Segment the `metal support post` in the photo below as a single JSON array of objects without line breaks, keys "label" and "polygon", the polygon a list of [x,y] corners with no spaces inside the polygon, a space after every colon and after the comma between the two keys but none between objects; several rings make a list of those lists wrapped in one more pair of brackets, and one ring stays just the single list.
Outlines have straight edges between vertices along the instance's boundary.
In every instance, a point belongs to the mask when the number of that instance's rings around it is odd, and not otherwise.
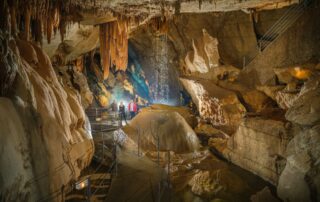
[{"label": "metal support post", "polygon": [[88,184],[86,188],[87,202],[90,202],[91,194],[91,182],[89,177],[88,179]]}]

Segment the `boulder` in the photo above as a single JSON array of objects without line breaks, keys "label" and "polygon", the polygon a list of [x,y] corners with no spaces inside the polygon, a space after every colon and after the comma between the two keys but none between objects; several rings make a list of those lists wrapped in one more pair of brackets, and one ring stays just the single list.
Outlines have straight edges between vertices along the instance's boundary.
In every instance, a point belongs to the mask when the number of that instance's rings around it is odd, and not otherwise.
[{"label": "boulder", "polygon": [[271,192],[269,188],[267,187],[265,187],[265,188],[255,194],[256,195],[251,196],[251,201],[254,202],[280,202],[280,200],[274,197]]},{"label": "boulder", "polygon": [[277,86],[263,85],[259,85],[261,86],[256,86],[256,89],[262,92],[268,96],[275,101],[276,101],[276,93],[281,90],[285,88],[285,86]]},{"label": "boulder", "polygon": [[142,107],[141,111],[148,111],[153,110],[151,111],[162,110],[166,110],[179,113],[187,122],[192,128],[195,128],[197,125],[197,119],[193,113],[190,108],[181,106],[172,106],[161,104],[154,104],[149,107],[143,108]]},{"label": "boulder", "polygon": [[294,67],[282,68],[278,68],[274,69],[275,74],[276,74],[279,81],[279,82],[287,84],[292,83],[296,83],[300,81],[298,80],[305,80],[309,79],[312,73],[312,71],[311,70],[307,68],[303,68],[298,66]]},{"label": "boulder", "polygon": [[211,148],[221,153],[227,146],[227,141],[229,137],[227,134],[222,131],[215,128],[211,125],[209,124],[199,123],[197,127],[196,126],[195,131],[202,142],[202,144],[208,145]]},{"label": "boulder", "polygon": [[212,125],[221,127],[221,129],[229,134],[234,132],[238,126],[246,110],[245,109],[238,99],[237,95],[233,92],[226,89],[220,87],[209,81],[205,80],[196,80],[181,78],[180,80],[185,88],[191,96],[193,101],[197,107],[201,117],[211,123]]},{"label": "boulder", "polygon": [[209,138],[219,138],[226,139],[230,137],[227,134],[220,130],[213,127],[212,125],[204,123],[199,123],[195,129],[195,131],[197,134],[201,134],[204,135]]},{"label": "boulder", "polygon": [[269,85],[261,86],[257,86],[257,89],[262,92],[264,93],[277,103],[280,108],[285,110],[289,109],[293,105],[297,98],[298,98],[299,94],[296,89],[295,87],[293,91],[291,88],[291,83],[290,83],[286,85],[288,86],[267,86]]},{"label": "boulder", "polygon": [[229,199],[235,200],[237,195],[240,199],[241,194],[249,191],[248,184],[241,178],[228,169],[214,169],[216,170],[204,171],[200,171],[195,175],[193,177],[188,183],[191,188],[191,190],[194,194],[209,198],[217,197],[222,196],[224,198],[229,195]]},{"label": "boulder", "polygon": [[250,109],[248,109],[254,112],[259,113],[260,113],[265,109],[272,106],[272,100],[267,96],[263,93],[256,90],[250,90],[242,92],[242,96],[245,102]]},{"label": "boulder", "polygon": [[179,113],[173,111],[165,110],[146,110],[141,112],[131,120],[130,124],[123,129],[126,134],[132,139],[137,142],[139,138],[140,140],[139,144],[143,150],[153,151],[157,151],[158,143],[159,138],[159,148],[161,151],[165,151],[169,150],[178,153],[183,153],[192,152],[198,150],[200,146],[198,139],[196,135],[192,129],[185,120]]},{"label": "boulder", "polygon": [[287,155],[287,163],[279,179],[277,190],[279,197],[285,200],[289,200],[294,202],[303,201],[315,201],[315,198],[319,198],[320,186],[320,175],[319,171],[320,167],[319,165],[320,151],[320,125],[316,125],[309,129],[301,128],[295,132],[295,137],[289,142],[286,153]]},{"label": "boulder", "polygon": [[285,122],[268,119],[256,118],[246,118],[241,123],[237,131],[228,141],[228,147],[223,153],[225,157],[235,164],[258,175],[273,184],[276,184],[285,163],[285,153],[287,145],[291,138],[285,126]]},{"label": "boulder", "polygon": [[218,179],[213,179],[211,176],[209,171],[201,171],[195,175],[189,182],[189,184],[191,187],[192,192],[198,195],[216,195],[216,194],[224,189],[224,187],[219,184]]},{"label": "boulder", "polygon": [[310,169],[311,164],[311,160],[307,152],[303,152],[296,155],[288,157],[286,165],[284,170],[280,176],[277,189],[279,197],[285,200],[289,200],[293,202],[297,202],[304,201],[306,202],[311,201],[311,195],[308,183],[305,179],[307,173]]},{"label": "boulder", "polygon": [[287,120],[288,120],[301,125],[311,126],[314,125],[320,121],[320,89],[314,89],[316,90],[311,90],[302,94],[303,95],[300,94],[296,99],[291,108],[289,108],[285,115]]},{"label": "boulder", "polygon": [[267,95],[263,92],[260,91],[256,89],[249,88],[237,81],[232,82],[228,81],[219,81],[218,84],[219,86],[234,92],[237,93],[237,94],[241,101],[248,111],[249,112],[253,112],[259,114],[264,114],[267,109],[269,108],[273,108],[273,107],[276,103]]}]

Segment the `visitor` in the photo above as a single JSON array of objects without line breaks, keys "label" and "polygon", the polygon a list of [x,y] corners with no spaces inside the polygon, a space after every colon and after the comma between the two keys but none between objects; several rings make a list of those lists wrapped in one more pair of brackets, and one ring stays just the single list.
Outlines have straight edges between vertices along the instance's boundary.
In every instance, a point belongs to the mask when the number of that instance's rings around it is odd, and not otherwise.
[{"label": "visitor", "polygon": [[134,101],[135,103],[139,103],[139,99],[138,95],[135,95],[135,100]]},{"label": "visitor", "polygon": [[116,102],[114,99],[113,102],[111,104],[110,108],[112,112],[117,112],[118,111],[118,107]]},{"label": "visitor", "polygon": [[113,119],[114,122],[118,117],[118,105],[116,101],[114,99],[113,102],[112,102],[110,107],[111,111],[111,115]]},{"label": "visitor", "polygon": [[126,115],[125,111],[125,107],[122,101],[121,100],[119,107],[119,112],[121,124],[122,127],[122,125],[123,119],[127,125]]},{"label": "visitor", "polygon": [[132,100],[131,100],[128,106],[128,109],[130,113],[130,117],[131,119],[134,118],[135,114],[136,116],[137,108],[137,104]]}]

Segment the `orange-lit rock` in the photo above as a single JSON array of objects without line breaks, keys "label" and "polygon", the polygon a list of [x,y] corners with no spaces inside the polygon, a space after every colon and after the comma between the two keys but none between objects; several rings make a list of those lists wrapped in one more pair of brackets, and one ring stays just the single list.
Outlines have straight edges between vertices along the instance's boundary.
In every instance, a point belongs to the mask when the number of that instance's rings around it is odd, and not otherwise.
[{"label": "orange-lit rock", "polygon": [[293,76],[298,79],[305,80],[309,78],[311,74],[311,71],[307,69],[303,69],[299,67],[295,67],[291,72],[292,76]]}]

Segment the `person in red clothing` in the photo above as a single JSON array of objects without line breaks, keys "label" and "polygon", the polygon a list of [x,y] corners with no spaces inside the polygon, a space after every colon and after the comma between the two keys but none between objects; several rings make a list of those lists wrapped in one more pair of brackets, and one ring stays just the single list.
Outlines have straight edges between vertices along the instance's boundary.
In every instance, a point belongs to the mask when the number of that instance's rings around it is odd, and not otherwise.
[{"label": "person in red clothing", "polygon": [[130,113],[131,120],[136,114],[137,110],[137,105],[132,99],[128,105],[128,110]]}]

